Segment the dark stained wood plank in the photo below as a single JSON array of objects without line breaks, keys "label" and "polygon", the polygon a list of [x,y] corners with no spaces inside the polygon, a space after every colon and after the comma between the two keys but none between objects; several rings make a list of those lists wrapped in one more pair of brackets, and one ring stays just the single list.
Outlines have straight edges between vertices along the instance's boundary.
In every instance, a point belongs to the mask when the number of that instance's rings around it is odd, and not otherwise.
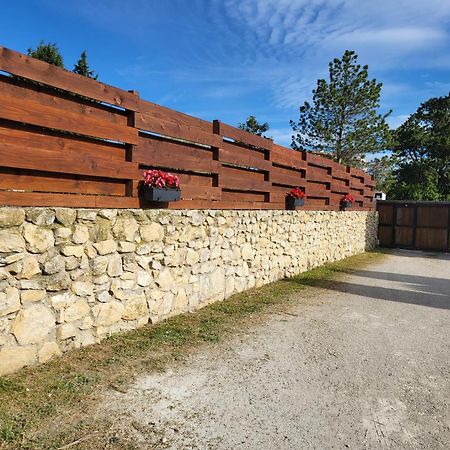
[{"label": "dark stained wood plank", "polygon": [[20,192],[0,191],[0,204],[10,206],[49,206],[93,208],[138,208],[140,204],[139,199],[132,197],[120,197],[96,195],[59,194],[51,193]]},{"label": "dark stained wood plank", "polygon": [[92,117],[87,117],[79,113],[61,110],[57,108],[39,104],[38,102],[25,99],[20,101],[16,98],[12,96],[3,94],[1,99],[0,118],[54,129],[67,131],[84,135],[124,142],[132,144],[138,144],[138,131],[134,128],[118,124],[109,123]]},{"label": "dark stained wood plank", "polygon": [[135,93],[131,93],[86,77],[78,75],[66,70],[0,46],[0,70],[23,77],[70,92],[131,110],[137,111],[139,103],[139,96]]},{"label": "dark stained wood plank", "polygon": [[294,187],[300,184],[306,180],[302,177],[302,173],[300,171],[292,170],[284,168],[273,166],[270,175],[270,181],[273,183],[285,185]]},{"label": "dark stained wood plank", "polygon": [[248,145],[257,147],[269,150],[271,150],[273,143],[272,139],[267,139],[226,124],[222,122],[218,121],[214,121],[214,129],[215,133],[224,137],[229,138],[234,140]]},{"label": "dark stained wood plank", "polygon": [[227,163],[247,167],[257,168],[266,171],[271,171],[272,165],[270,161],[264,159],[264,155],[263,153],[229,143],[223,142],[219,151],[219,161]]},{"label": "dark stained wood plank", "polygon": [[273,144],[273,147],[270,153],[270,158],[273,163],[282,166],[291,167],[297,169],[306,169],[307,167],[306,157],[305,153],[291,149],[275,144]]},{"label": "dark stained wood plank", "polygon": [[222,201],[246,202],[265,202],[268,195],[264,193],[243,192],[241,191],[232,191],[222,190]]},{"label": "dark stained wood plank", "polygon": [[0,166],[12,168],[34,170],[44,170],[48,172],[65,173],[120,179],[135,179],[138,172],[138,167],[137,163],[104,159],[101,159],[97,157],[93,158],[70,151],[61,152],[30,147],[25,148],[17,145],[6,143],[0,144]]},{"label": "dark stained wood plank", "polygon": [[160,121],[171,121],[189,127],[196,127],[207,133],[212,133],[213,129],[213,125],[212,123],[175,110],[147,101],[141,100],[139,111],[147,116],[150,116]]},{"label": "dark stained wood plank", "polygon": [[13,144],[18,147],[26,148],[30,147],[38,149],[52,150],[62,152],[73,152],[78,156],[87,156],[94,158],[117,160],[125,161],[125,147],[121,144],[115,144],[103,141],[89,139],[65,133],[55,133],[51,130],[47,130],[39,128],[33,129],[33,127],[18,124],[17,128],[12,128],[12,123],[0,123],[0,145],[5,144]]},{"label": "dark stained wood plank", "polygon": [[213,152],[208,149],[203,149],[191,147],[182,144],[153,139],[145,136],[140,136],[138,145],[134,148],[132,157],[133,161],[146,165],[154,167],[163,167],[189,171],[213,173],[219,173],[220,163],[213,159]]},{"label": "dark stained wood plank", "polygon": [[183,140],[204,145],[219,147],[222,141],[220,137],[211,132],[207,132],[195,126],[187,125],[183,122],[168,120],[162,120],[146,113],[136,113],[136,119],[135,126],[141,130],[169,137],[177,138]]},{"label": "dark stained wood plank", "polygon": [[21,169],[12,169],[0,168],[0,189],[5,190],[17,190],[41,192],[68,193],[108,195],[125,196],[126,189],[126,185],[124,181],[112,181],[108,179],[85,177],[44,172],[28,171]]},{"label": "dark stained wood plank", "polygon": [[89,101],[81,97],[70,95],[62,91],[54,92],[41,85],[27,83],[7,76],[0,76],[0,96],[7,95],[17,98],[19,101],[28,100],[33,101],[45,106],[56,107],[61,110],[79,113],[86,117],[92,117],[102,121],[127,126],[128,122],[127,113],[116,108],[107,107],[101,103]]}]

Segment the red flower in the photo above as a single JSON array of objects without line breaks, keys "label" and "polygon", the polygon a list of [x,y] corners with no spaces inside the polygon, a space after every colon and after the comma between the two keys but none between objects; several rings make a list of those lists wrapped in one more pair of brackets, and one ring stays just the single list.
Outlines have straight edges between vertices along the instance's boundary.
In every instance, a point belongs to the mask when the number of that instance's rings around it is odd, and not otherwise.
[{"label": "red flower", "polygon": [[167,189],[179,189],[180,184],[179,182],[179,178],[175,175],[155,169],[151,170],[147,170],[143,172],[144,184],[146,186]]},{"label": "red flower", "polygon": [[286,195],[293,197],[297,199],[302,199],[306,198],[305,192],[301,189],[298,187],[297,187],[293,189]]},{"label": "red flower", "polygon": [[348,202],[352,203],[356,200],[354,198],[351,194],[347,194],[341,198],[341,203]]}]

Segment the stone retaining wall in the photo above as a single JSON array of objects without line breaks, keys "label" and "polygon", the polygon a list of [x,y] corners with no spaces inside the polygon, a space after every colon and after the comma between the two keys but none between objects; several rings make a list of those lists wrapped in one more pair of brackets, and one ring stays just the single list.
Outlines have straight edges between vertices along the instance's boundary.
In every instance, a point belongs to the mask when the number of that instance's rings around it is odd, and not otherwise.
[{"label": "stone retaining wall", "polygon": [[250,211],[210,210],[205,211],[147,210],[111,210],[48,208],[0,208],[0,374],[10,373],[24,366],[46,361],[72,348],[96,343],[112,333],[128,330],[186,311],[193,310],[236,293],[296,274],[316,266],[362,252],[375,246],[377,227],[376,212],[274,211]]}]

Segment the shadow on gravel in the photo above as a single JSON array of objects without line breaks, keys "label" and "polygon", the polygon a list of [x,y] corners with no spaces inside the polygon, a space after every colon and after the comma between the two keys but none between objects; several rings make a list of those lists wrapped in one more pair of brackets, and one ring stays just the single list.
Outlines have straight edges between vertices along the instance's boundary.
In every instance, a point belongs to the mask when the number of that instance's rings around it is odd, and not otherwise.
[{"label": "shadow on gravel", "polygon": [[317,278],[304,277],[290,280],[301,285],[318,287],[364,297],[369,300],[376,299],[419,305],[443,309],[450,309],[450,279],[405,275],[401,274],[366,271],[362,270],[353,273],[355,276],[404,283],[409,289],[394,288],[390,288],[379,286],[373,286],[343,281],[331,281],[324,283],[318,283]]},{"label": "shadow on gravel", "polygon": [[424,258],[450,261],[450,253],[445,253],[425,251],[413,250],[400,249],[384,248],[378,248],[379,251],[386,254],[390,254],[394,255],[398,257],[415,258]]}]

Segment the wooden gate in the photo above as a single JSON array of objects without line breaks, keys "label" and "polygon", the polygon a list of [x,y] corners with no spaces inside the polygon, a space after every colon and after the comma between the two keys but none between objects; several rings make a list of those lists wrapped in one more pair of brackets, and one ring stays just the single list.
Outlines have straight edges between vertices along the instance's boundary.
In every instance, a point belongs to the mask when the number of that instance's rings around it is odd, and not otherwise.
[{"label": "wooden gate", "polygon": [[377,209],[379,213],[379,231],[378,235],[381,247],[390,247],[423,250],[430,250],[447,252],[450,251],[450,202],[428,202],[406,201],[377,201]]}]

